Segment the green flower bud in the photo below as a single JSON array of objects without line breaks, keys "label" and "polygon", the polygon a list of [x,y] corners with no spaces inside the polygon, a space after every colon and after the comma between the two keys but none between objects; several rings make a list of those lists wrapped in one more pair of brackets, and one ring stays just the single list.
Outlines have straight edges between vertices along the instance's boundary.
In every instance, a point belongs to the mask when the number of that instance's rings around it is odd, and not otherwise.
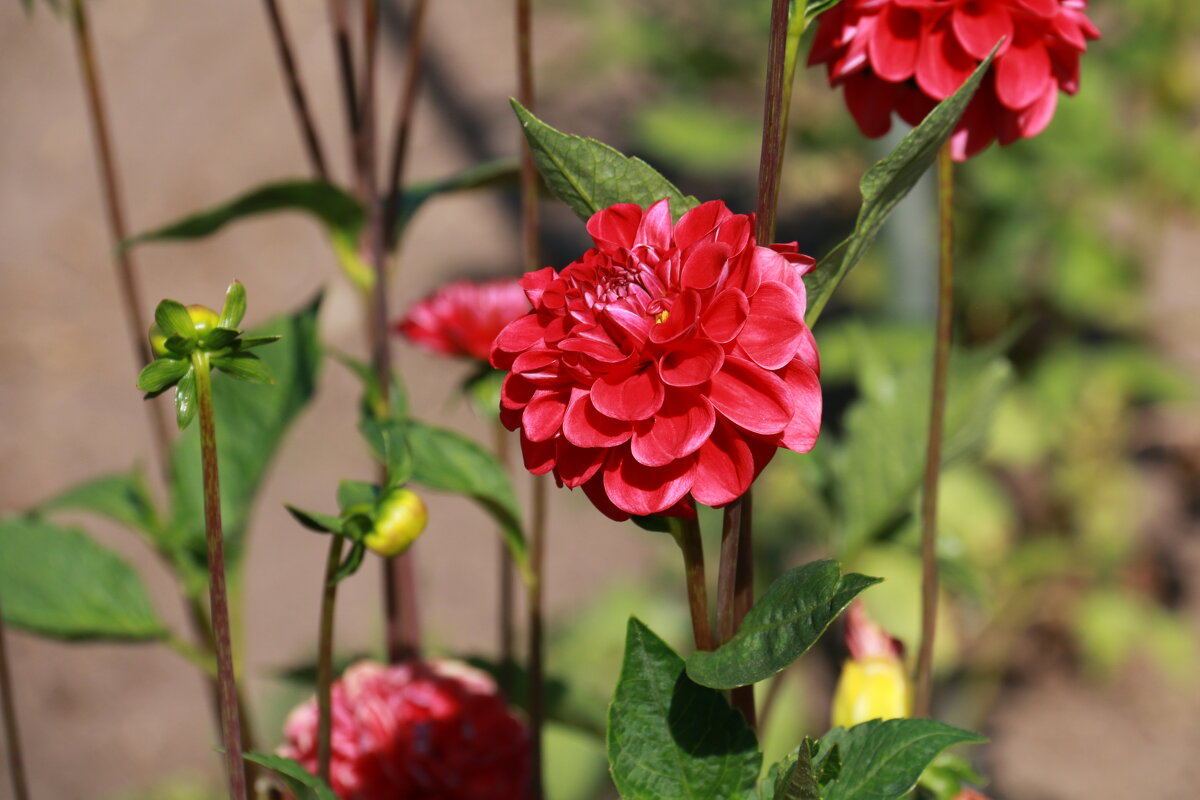
[{"label": "green flower bud", "polygon": [[192,304],[185,307],[192,321],[195,330],[199,335],[218,327],[219,317],[217,313],[208,307],[201,304]]},{"label": "green flower bud", "polygon": [[170,354],[165,345],[167,337],[158,324],[154,322],[149,330],[149,341],[154,358],[161,358]]},{"label": "green flower bud", "polygon": [[395,556],[405,552],[422,533],[427,523],[428,515],[426,507],[419,495],[407,488],[397,488],[382,498],[376,510],[374,528],[362,541],[367,547],[378,554],[387,557]]}]

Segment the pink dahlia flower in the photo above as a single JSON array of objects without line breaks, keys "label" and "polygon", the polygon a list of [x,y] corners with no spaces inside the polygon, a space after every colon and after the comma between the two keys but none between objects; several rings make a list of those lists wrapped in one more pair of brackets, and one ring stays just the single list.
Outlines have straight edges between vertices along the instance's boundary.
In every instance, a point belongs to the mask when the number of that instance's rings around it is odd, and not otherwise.
[{"label": "pink dahlia flower", "polygon": [[518,281],[510,278],[478,283],[462,280],[445,285],[428,297],[413,305],[403,319],[394,324],[394,330],[416,344],[441,355],[467,357],[484,362],[488,360],[493,340],[508,323],[529,311],[529,304]]},{"label": "pink dahlia flower", "polygon": [[827,64],[830,86],[844,85],[847,105],[865,136],[880,137],[890,129],[893,110],[908,123],[916,126],[937,103],[954,93],[1001,39],[1005,42],[955,130],[951,143],[954,159],[963,161],[997,139],[1002,146],[1040,133],[1050,122],[1056,107],[1059,89],[1073,95],[1079,86],[1079,59],[1089,41],[1101,35],[1085,14],[1087,0],[846,0],[822,15],[808,64]]},{"label": "pink dahlia flower", "polygon": [[[527,795],[529,774],[529,739],[524,723],[510,712],[491,677],[458,661],[435,660],[386,666],[366,661],[350,667],[332,687],[332,791],[343,800],[521,800]],[[293,710],[284,726],[288,742],[280,750],[280,754],[294,759],[315,774],[317,769],[317,707],[315,698]]]},{"label": "pink dahlia flower", "polygon": [[557,274],[551,267],[529,273],[520,281],[534,310],[507,326],[494,341],[492,365],[509,372],[502,389],[501,420],[511,430],[520,429],[525,466],[535,474],[552,472],[560,485],[582,488],[598,509],[617,521],[636,515],[692,516],[693,500],[716,507],[740,497],[780,446],[803,453],[813,447],[819,432],[821,405],[818,354],[804,317],[806,297],[802,276],[814,263],[794,245],[756,246],[751,216],[733,214],[717,200],[687,212],[674,227],[666,199],[647,209],[623,203],[595,213],[586,226],[596,245]]}]

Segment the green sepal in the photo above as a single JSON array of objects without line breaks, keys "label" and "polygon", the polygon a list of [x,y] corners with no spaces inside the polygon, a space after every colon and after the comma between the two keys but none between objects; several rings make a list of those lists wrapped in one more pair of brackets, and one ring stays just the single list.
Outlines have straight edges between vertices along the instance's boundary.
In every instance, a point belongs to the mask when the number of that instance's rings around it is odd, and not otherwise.
[{"label": "green sepal", "polygon": [[332,579],[334,585],[351,576],[360,568],[363,562],[366,550],[366,546],[362,541],[354,540],[349,551],[339,566]]},{"label": "green sepal", "polygon": [[282,337],[278,335],[270,336],[244,337],[237,341],[237,349],[243,351],[271,344],[279,341]]},{"label": "green sepal", "polygon": [[649,532],[668,533],[672,533],[672,527],[668,518],[655,515],[640,516],[634,515],[629,519],[638,527]]},{"label": "green sepal", "polygon": [[137,388],[147,393],[147,396],[156,396],[167,389],[174,385],[187,374],[191,367],[190,361],[178,360],[164,357],[155,360],[146,365],[139,374],[137,381]]},{"label": "green sepal", "polygon": [[196,339],[182,336],[178,334],[170,334],[163,343],[168,352],[181,358],[188,358],[196,349],[198,343]]},{"label": "green sepal", "polygon": [[245,760],[266,768],[279,777],[296,800],[337,800],[336,796],[326,783],[311,773],[294,760],[273,754],[254,752],[248,752],[243,755]]},{"label": "green sepal", "polygon": [[289,504],[284,504],[285,508],[292,516],[298,522],[304,527],[315,532],[341,534],[343,529],[343,521],[338,517],[305,510]]},{"label": "green sepal", "polygon": [[342,534],[354,542],[362,542],[372,531],[375,524],[373,508],[361,506],[353,506],[341,515]]},{"label": "green sepal", "polygon": [[218,327],[225,329],[236,329],[245,316],[247,303],[245,289],[241,282],[234,280],[228,288],[224,303],[218,319]]},{"label": "green sepal", "polygon": [[265,385],[272,385],[274,381],[269,367],[254,353],[236,352],[228,355],[212,358],[210,362],[212,366],[228,374],[235,379],[254,384]]},{"label": "green sepal", "polygon": [[217,327],[202,336],[199,343],[202,348],[211,353],[217,351],[227,348],[235,342],[239,335],[239,331],[224,327]]},{"label": "green sepal", "polygon": [[339,483],[337,494],[337,500],[339,507],[344,514],[353,508],[365,506],[373,508],[380,494],[379,488],[373,484],[360,481],[344,480]]},{"label": "green sepal", "polygon": [[198,407],[198,400],[195,382],[195,369],[190,363],[186,374],[177,382],[175,392],[175,404],[177,424],[180,430],[186,429],[196,414]]},{"label": "green sepal", "polygon": [[193,322],[186,308],[179,302],[165,298],[157,306],[155,310],[155,321],[165,336],[178,335],[187,339],[196,339],[197,335]]}]

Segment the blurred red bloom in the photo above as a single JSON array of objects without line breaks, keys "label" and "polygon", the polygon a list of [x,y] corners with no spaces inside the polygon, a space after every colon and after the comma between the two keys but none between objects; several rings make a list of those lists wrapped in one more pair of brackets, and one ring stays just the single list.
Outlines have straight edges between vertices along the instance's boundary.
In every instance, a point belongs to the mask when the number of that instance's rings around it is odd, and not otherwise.
[{"label": "blurred red bloom", "polygon": [[413,305],[402,319],[395,323],[393,329],[416,344],[441,355],[467,357],[486,362],[496,335],[510,322],[529,311],[529,304],[518,281],[513,279],[500,279],[479,283],[461,280],[445,285],[428,297]]},{"label": "blurred red bloom", "polygon": [[[433,660],[388,666],[364,661],[350,667],[332,687],[332,744],[331,785],[340,800],[517,800],[528,795],[529,743],[526,725],[509,711],[490,676],[460,662]],[[317,708],[315,698],[291,711],[284,728],[288,742],[280,750],[281,755],[295,759],[315,775],[317,767]]]},{"label": "blurred red bloom", "polygon": [[827,64],[830,86],[844,85],[847,105],[865,136],[875,138],[889,131],[893,110],[909,124],[916,125],[941,101],[954,92],[1003,37],[1005,42],[955,130],[951,143],[954,159],[963,161],[997,139],[1002,146],[1040,133],[1050,122],[1056,107],[1059,89],[1074,95],[1079,85],[1079,56],[1086,50],[1087,40],[1099,38],[1099,32],[1085,15],[1087,0],[846,0],[822,15],[808,64]]},{"label": "blurred red bloom", "polygon": [[813,447],[819,432],[821,403],[816,345],[804,320],[806,296],[802,276],[814,263],[793,245],[756,246],[751,216],[733,214],[717,200],[687,212],[674,227],[666,199],[646,210],[634,204],[619,204],[595,213],[586,226],[596,245],[557,274],[551,267],[527,274],[521,281],[534,310],[507,326],[494,342],[492,365],[509,372],[502,389],[501,420],[511,430],[520,429],[525,466],[536,475],[552,471],[560,485],[580,487],[603,513],[618,521],[633,515],[693,516],[692,500],[719,507],[741,496],[780,446],[803,453]]}]

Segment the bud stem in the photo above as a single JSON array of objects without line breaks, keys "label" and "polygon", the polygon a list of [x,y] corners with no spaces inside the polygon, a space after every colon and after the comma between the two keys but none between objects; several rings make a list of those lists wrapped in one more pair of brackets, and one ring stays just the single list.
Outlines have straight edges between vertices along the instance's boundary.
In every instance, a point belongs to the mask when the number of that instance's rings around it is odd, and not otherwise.
[{"label": "bud stem", "polygon": [[317,688],[318,720],[317,736],[318,776],[328,784],[330,780],[332,712],[331,691],[333,674],[333,636],[337,587],[335,578],[346,537],[338,534],[331,534],[325,573],[320,615]]},{"label": "bud stem", "polygon": [[243,758],[242,737],[236,680],[234,673],[224,561],[217,448],[210,368],[207,353],[198,351],[192,355],[196,389],[201,443],[206,535],[210,584],[210,604],[217,664],[222,733],[231,800],[247,800],[246,769]]},{"label": "bud stem", "polygon": [[0,708],[3,714],[4,731],[7,748],[8,762],[15,800],[28,800],[29,796],[20,741],[18,723],[12,688],[12,679],[9,669],[4,626],[2,613],[0,613]]}]

